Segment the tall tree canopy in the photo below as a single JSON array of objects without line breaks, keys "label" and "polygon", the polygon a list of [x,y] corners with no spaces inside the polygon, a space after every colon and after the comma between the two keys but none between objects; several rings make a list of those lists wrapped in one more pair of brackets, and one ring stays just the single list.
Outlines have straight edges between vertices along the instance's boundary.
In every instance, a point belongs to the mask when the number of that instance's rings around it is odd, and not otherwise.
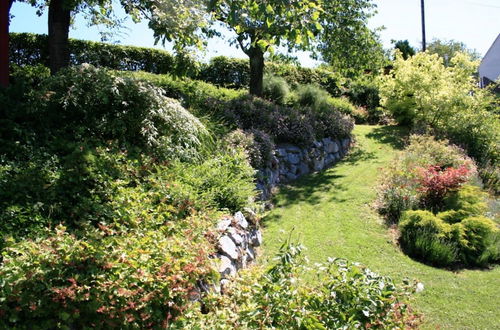
[{"label": "tall tree canopy", "polygon": [[250,62],[250,93],[258,96],[262,95],[262,90],[264,63],[264,54],[275,46],[285,45],[289,48],[308,49],[313,45],[315,38],[322,29],[319,19],[322,9],[320,0],[270,0],[266,1],[258,0],[213,0],[208,4],[212,19],[222,23],[227,27],[235,32],[237,36],[233,42],[238,43],[243,52],[249,56]]},{"label": "tall tree canopy", "polygon": [[480,55],[477,51],[470,49],[462,42],[454,40],[445,40],[433,39],[432,42],[427,45],[427,51],[432,54],[436,54],[442,58],[445,66],[450,66],[452,58],[458,53],[464,53],[468,55],[472,60],[476,60],[480,59]]},{"label": "tall tree canopy", "polygon": [[372,31],[367,27],[368,20],[375,12],[376,7],[371,0],[330,0],[323,3],[323,8],[320,19],[322,30],[318,37],[319,43],[314,56],[323,60],[336,70],[346,75],[355,75],[367,69],[373,70],[383,66],[385,58],[383,47],[377,34],[377,30]]}]

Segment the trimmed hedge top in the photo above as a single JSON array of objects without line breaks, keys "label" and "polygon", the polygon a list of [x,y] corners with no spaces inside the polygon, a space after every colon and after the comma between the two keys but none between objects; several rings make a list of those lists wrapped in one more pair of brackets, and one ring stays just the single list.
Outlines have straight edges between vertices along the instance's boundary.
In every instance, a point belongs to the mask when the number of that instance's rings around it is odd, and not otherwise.
[{"label": "trimmed hedge top", "polygon": [[[71,64],[76,65],[86,63],[123,71],[144,71],[159,74],[182,74],[223,87],[238,89],[248,87],[250,79],[250,69],[248,60],[221,56],[212,58],[209,64],[198,63],[185,56],[175,56],[166,51],[158,49],[119,45],[74,39],[69,39],[70,58]],[[343,79],[340,74],[323,69],[303,68],[295,65],[272,62],[266,62],[266,73],[282,77],[293,87],[302,84],[318,84],[334,96],[340,96]],[[31,65],[42,64],[48,67],[48,35],[26,33],[10,33],[10,62],[19,65]]]}]

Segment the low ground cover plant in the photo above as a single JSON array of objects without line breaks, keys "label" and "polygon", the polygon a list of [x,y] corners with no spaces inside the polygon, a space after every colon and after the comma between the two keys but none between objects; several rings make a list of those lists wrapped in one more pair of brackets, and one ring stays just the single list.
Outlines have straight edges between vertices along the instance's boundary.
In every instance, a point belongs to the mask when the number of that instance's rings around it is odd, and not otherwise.
[{"label": "low ground cover plant", "polygon": [[472,160],[464,155],[458,147],[448,145],[448,141],[437,141],[433,137],[412,135],[410,139],[410,144],[385,174],[380,188],[378,204],[379,211],[387,216],[390,222],[397,223],[401,234],[400,243],[403,251],[413,257],[436,266],[478,266],[485,267],[500,260],[500,232],[496,223],[487,217],[486,194],[478,187],[470,184],[474,182],[475,166]]},{"label": "low ground cover plant", "polygon": [[[202,301],[210,312],[206,314],[197,313],[189,315],[181,323],[184,327],[229,329],[234,327],[249,328],[280,328],[293,329],[310,328],[323,329],[346,328],[401,328],[419,325],[419,317],[411,311],[408,305],[409,296],[415,291],[414,286],[407,281],[397,286],[391,278],[381,276],[358,264],[343,259],[331,258],[325,264],[316,264],[313,268],[309,268],[302,255],[302,246],[285,242],[275,260],[274,265],[267,270],[257,269],[242,272],[242,276],[226,288],[226,296],[210,295]],[[304,279],[304,274],[313,270],[317,275],[316,284],[307,283]]]}]

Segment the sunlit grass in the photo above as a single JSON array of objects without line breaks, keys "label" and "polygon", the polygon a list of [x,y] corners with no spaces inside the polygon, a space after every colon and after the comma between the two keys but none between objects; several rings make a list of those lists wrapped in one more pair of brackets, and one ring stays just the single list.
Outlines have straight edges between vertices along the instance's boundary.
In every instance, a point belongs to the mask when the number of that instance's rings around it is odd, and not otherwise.
[{"label": "sunlit grass", "polygon": [[500,266],[490,270],[464,270],[457,272],[434,268],[415,261],[404,255],[393,242],[391,233],[371,205],[376,196],[376,187],[380,169],[390,164],[398,149],[402,147],[402,139],[406,132],[402,129],[395,127],[365,126],[358,125],[355,130],[358,145],[345,160],[324,172],[302,178],[294,184],[280,190],[275,199],[275,207],[266,217],[264,222],[265,232],[264,256],[273,256],[280,246],[280,239],[287,236],[280,231],[289,232],[294,228],[301,241],[308,249],[306,253],[312,262],[320,262],[331,256],[343,257],[363,263],[373,270],[383,275],[389,275],[398,280],[406,277],[424,282],[425,290],[415,296],[413,303],[415,309],[424,314],[424,328],[485,329],[500,328]]}]

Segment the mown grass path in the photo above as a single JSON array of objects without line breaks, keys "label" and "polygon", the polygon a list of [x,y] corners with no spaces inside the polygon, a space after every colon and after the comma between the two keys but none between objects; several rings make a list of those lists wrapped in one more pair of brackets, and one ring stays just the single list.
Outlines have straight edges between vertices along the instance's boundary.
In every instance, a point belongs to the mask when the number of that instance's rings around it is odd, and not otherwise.
[{"label": "mown grass path", "polygon": [[414,297],[413,307],[424,314],[423,328],[462,329],[500,329],[500,267],[490,270],[464,270],[456,272],[434,268],[415,261],[404,255],[395,245],[389,230],[371,206],[376,196],[376,188],[381,169],[388,165],[402,146],[401,138],[405,132],[397,127],[368,126],[358,125],[355,130],[357,145],[346,159],[326,171],[302,178],[292,185],[281,189],[274,200],[275,208],[264,218],[264,262],[276,253],[280,245],[280,239],[287,236],[280,231],[290,232],[294,228],[301,241],[307,248],[306,254],[312,262],[323,262],[330,256],[344,257],[364,264],[374,271],[400,280],[406,277],[424,282],[425,290]]}]

